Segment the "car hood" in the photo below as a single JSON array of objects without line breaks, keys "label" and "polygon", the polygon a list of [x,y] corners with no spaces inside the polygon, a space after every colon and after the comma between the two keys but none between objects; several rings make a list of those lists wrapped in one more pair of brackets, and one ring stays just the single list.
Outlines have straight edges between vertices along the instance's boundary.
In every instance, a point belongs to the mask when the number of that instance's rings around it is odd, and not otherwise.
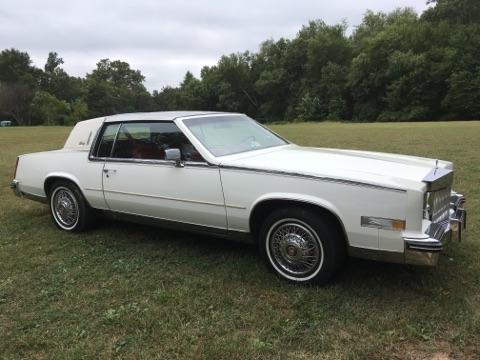
[{"label": "car hood", "polygon": [[358,181],[381,186],[388,186],[403,189],[413,188],[418,189],[424,186],[422,181],[429,172],[437,166],[438,168],[453,169],[452,163],[447,161],[403,155],[363,151],[303,147],[291,144],[284,146],[256,151],[224,157],[221,162],[222,166],[290,173],[332,178],[351,181]]}]

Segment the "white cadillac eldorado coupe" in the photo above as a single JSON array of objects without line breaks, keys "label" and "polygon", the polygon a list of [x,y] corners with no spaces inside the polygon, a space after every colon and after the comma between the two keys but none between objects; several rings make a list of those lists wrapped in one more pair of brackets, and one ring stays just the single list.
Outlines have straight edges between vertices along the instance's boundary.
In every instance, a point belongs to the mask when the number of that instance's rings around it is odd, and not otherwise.
[{"label": "white cadillac eldorado coupe", "polygon": [[16,195],[47,202],[54,222],[58,228],[68,231],[87,230],[101,213],[113,215],[117,218],[154,224],[256,243],[271,269],[284,278],[296,282],[311,282],[324,283],[333,277],[347,255],[383,261],[421,265],[436,265],[445,242],[453,238],[460,241],[465,224],[464,196],[452,191],[453,165],[449,162],[417,157],[371,152],[302,147],[293,144],[242,114],[205,112],[156,112],[115,115],[80,122],[74,127],[62,150],[19,155],[12,187]]}]

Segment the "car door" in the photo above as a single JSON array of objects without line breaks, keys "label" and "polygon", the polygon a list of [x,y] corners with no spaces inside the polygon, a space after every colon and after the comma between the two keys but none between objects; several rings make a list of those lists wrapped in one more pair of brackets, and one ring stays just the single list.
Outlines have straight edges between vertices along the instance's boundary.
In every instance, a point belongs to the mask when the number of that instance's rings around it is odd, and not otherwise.
[{"label": "car door", "polygon": [[[172,121],[155,122],[129,122],[118,124],[117,133],[110,156],[106,157],[103,172],[103,189],[106,202],[110,210],[118,212],[190,224],[226,229],[226,214],[219,169],[206,163],[187,138]],[[179,148],[184,166],[176,166],[175,162],[165,160],[165,149]]]}]

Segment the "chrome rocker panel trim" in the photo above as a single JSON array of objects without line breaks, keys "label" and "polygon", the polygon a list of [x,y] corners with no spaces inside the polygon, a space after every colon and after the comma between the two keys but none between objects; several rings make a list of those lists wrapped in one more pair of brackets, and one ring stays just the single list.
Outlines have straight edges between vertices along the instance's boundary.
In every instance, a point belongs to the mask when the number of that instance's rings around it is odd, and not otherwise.
[{"label": "chrome rocker panel trim", "polygon": [[149,226],[157,227],[177,231],[207,236],[215,238],[226,239],[241,243],[251,244],[255,244],[255,241],[251,234],[251,233],[212,227],[166,219],[117,211],[103,210],[103,215],[110,219],[124,221]]}]

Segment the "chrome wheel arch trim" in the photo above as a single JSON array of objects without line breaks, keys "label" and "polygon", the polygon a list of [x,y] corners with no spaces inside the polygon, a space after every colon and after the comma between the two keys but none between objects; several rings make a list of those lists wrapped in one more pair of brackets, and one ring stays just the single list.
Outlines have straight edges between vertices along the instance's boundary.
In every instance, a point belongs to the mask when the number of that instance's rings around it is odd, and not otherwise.
[{"label": "chrome wheel arch trim", "polygon": [[294,202],[300,205],[308,205],[316,207],[324,211],[331,213],[337,220],[341,227],[347,246],[351,245],[350,244],[347,232],[345,226],[344,222],[339,214],[339,210],[330,203],[319,198],[309,197],[308,198],[303,195],[297,194],[285,194],[273,193],[271,194],[267,194],[259,198],[254,202],[249,210],[249,232],[252,232],[251,225],[253,220],[252,215],[257,207],[267,202],[272,201],[277,201]]},{"label": "chrome wheel arch trim", "polygon": [[86,188],[84,189],[81,185],[81,184],[77,178],[68,173],[59,172],[55,172],[47,175],[43,183],[44,187],[45,198],[48,199],[48,193],[46,187],[47,181],[51,180],[54,178],[60,180],[68,181],[74,184],[83,197],[83,199],[87,205],[91,207],[90,203],[88,199],[85,195],[84,190],[92,190],[94,189]]},{"label": "chrome wheel arch trim", "polygon": [[64,180],[72,182],[79,189],[83,196],[82,186],[81,188],[78,178],[74,176],[69,173],[61,172],[54,172],[47,174],[43,182],[44,189],[45,195],[49,196],[46,187],[47,182],[52,180],[54,178],[60,180]]}]

